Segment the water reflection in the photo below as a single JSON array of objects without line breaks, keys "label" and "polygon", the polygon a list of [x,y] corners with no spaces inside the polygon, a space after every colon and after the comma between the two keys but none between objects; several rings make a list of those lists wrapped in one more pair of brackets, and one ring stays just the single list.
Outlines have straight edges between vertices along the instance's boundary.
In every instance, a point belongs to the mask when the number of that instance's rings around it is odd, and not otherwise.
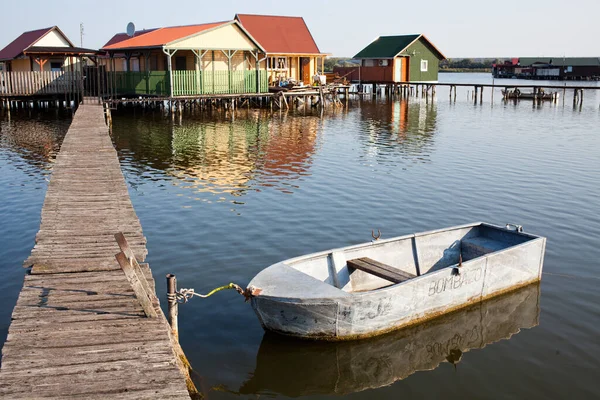
[{"label": "water reflection", "polygon": [[37,170],[47,171],[59,150],[71,120],[68,116],[51,112],[34,114],[14,112],[10,116],[6,115],[0,121],[0,151],[7,160],[18,168],[27,170],[31,168]]},{"label": "water reflection", "polygon": [[285,192],[291,192],[289,185],[282,185],[282,181],[295,179],[299,176],[308,174],[310,159],[315,151],[319,120],[315,117],[280,119],[262,119],[256,117],[239,122],[198,124],[182,126],[174,126],[172,135],[173,163],[169,173],[182,182],[181,187],[193,189],[198,192],[227,193],[237,196],[244,194],[247,190],[273,186]]},{"label": "water reflection", "polygon": [[284,192],[292,192],[295,185],[289,183],[308,173],[315,150],[321,120],[315,116],[280,118],[266,115],[260,111],[255,111],[245,118],[232,121],[204,120],[183,120],[182,125],[168,124],[139,124],[130,118],[117,119],[115,133],[116,146],[138,166],[134,167],[140,174],[148,172],[146,167],[152,167],[151,174],[156,178],[169,180],[181,188],[190,189],[195,193],[229,194],[238,197],[250,190],[259,191],[261,187],[274,187]]},{"label": "water reflection", "polygon": [[260,394],[275,393],[293,397],[318,394],[347,394],[388,385],[405,378],[418,371],[436,369],[442,362],[451,362],[460,371],[459,363],[470,349],[482,349],[487,345],[503,339],[508,339],[522,329],[536,327],[539,322],[539,305],[540,287],[536,284],[440,318],[425,324],[368,340],[352,342],[328,343],[298,341],[277,335],[265,334],[258,352],[254,374],[242,386],[239,391],[243,394]]},{"label": "water reflection", "polygon": [[437,105],[435,101],[428,102],[424,100],[403,98],[396,100],[389,100],[375,105],[369,104],[363,104],[360,109],[360,114],[365,131],[369,134],[361,141],[368,155],[382,161],[391,155],[398,154],[413,161],[428,161],[437,128]]},{"label": "water reflection", "polygon": [[[114,136],[123,164],[141,178],[168,181],[180,188],[192,191],[190,197],[198,199],[203,198],[192,194],[209,194],[218,196],[218,201],[227,201],[226,194],[235,198],[228,201],[238,203],[240,197],[251,191],[259,191],[269,188],[285,193],[293,193],[301,186],[302,178],[309,175],[323,125],[321,115],[295,113],[271,114],[265,111],[243,111],[231,120],[223,119],[221,115],[186,116],[177,124],[159,115],[144,115],[133,118],[129,115],[115,115]],[[326,122],[335,126],[349,124],[349,131],[344,130],[345,137],[357,133],[357,141],[364,150],[359,156],[367,162],[389,163],[398,164],[399,156],[412,162],[428,161],[437,128],[437,106],[435,102],[402,99],[383,103],[366,101],[351,109],[341,119],[333,118]],[[340,153],[333,158],[344,157]],[[341,147],[337,152],[345,151]]]}]

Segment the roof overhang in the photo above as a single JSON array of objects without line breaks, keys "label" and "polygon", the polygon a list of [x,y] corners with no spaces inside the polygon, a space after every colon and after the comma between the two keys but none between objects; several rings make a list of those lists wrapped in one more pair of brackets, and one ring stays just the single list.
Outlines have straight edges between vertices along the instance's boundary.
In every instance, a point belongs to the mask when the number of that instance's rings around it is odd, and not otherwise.
[{"label": "roof overhang", "polygon": [[177,39],[169,42],[151,46],[129,47],[105,48],[99,49],[103,52],[115,54],[115,53],[132,52],[140,52],[152,50],[210,50],[248,50],[239,48],[237,49],[233,48],[229,49],[225,48],[200,48],[202,49],[194,48],[184,48],[178,47],[174,48],[173,46],[183,41],[202,35],[229,25],[236,25],[250,40],[260,52],[265,53],[264,49],[241,25],[238,21],[232,20],[233,21],[228,21],[216,26]]},{"label": "roof overhang", "polygon": [[266,52],[267,57],[268,56],[278,56],[299,57],[314,57],[325,56],[329,56],[332,54],[330,53],[292,53],[272,52]]},{"label": "roof overhang", "polygon": [[23,54],[27,56],[38,55],[53,55],[76,56],[91,56],[99,54],[97,50],[83,48],[73,47],[40,47],[32,46],[25,50],[24,50]]}]

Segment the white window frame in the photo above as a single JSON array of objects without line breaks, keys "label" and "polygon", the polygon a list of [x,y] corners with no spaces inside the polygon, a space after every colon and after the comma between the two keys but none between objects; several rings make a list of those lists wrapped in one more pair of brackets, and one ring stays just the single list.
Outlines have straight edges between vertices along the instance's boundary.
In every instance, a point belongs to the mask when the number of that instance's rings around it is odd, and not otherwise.
[{"label": "white window frame", "polygon": [[286,57],[269,57],[268,60],[268,70],[279,71],[284,71],[288,69],[288,58]]},{"label": "white window frame", "polygon": [[421,72],[427,72],[428,70],[428,60],[421,59],[420,68]]}]

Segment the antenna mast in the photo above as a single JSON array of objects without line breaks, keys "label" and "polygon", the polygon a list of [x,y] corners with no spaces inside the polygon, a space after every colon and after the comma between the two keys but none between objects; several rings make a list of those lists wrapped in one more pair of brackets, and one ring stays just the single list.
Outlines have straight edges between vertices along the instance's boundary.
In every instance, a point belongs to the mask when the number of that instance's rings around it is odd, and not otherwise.
[{"label": "antenna mast", "polygon": [[80,23],[80,45],[83,49],[83,44],[84,28],[84,24],[82,23]]}]

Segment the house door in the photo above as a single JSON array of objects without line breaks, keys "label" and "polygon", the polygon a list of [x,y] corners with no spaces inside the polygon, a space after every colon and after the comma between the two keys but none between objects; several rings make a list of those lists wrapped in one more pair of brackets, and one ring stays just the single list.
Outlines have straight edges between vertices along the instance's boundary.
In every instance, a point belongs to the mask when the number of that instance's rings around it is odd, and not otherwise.
[{"label": "house door", "polygon": [[394,65],[395,65],[394,77],[394,81],[397,82],[401,82],[402,80],[402,73],[401,75],[402,69],[403,59],[401,58],[396,58],[395,61]]},{"label": "house door", "polygon": [[402,57],[401,70],[401,79],[404,83],[409,81],[409,57]]},{"label": "house door", "polygon": [[400,57],[395,59],[395,81],[398,82],[408,82],[409,80],[408,70],[409,58],[407,57]]},{"label": "house door", "polygon": [[310,85],[312,82],[311,83],[310,65],[311,59],[308,57],[304,57],[302,58],[301,59],[301,73],[302,81],[306,84]]},{"label": "house door", "polygon": [[186,57],[184,56],[178,56],[176,57],[175,58],[175,70],[179,71],[183,71],[187,69],[186,66]]}]

